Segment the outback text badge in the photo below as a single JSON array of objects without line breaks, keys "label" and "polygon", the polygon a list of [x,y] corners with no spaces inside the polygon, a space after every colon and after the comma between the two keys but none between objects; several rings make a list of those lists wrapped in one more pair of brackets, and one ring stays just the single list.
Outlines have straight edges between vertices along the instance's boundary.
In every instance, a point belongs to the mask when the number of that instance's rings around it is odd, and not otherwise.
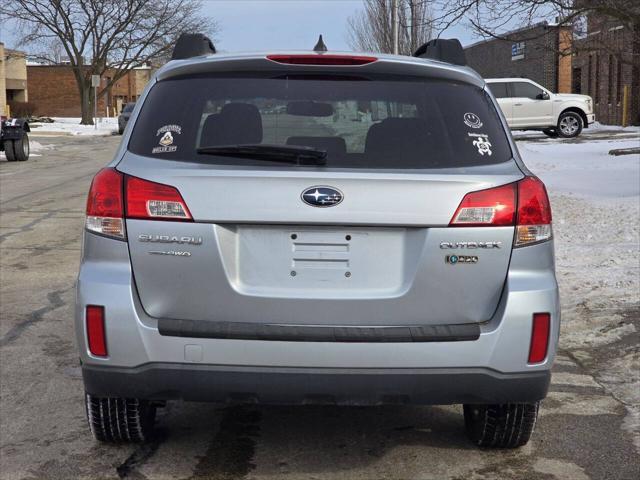
[{"label": "outback text badge", "polygon": [[314,186],[304,190],[301,195],[302,200],[307,204],[316,207],[329,207],[334,206],[342,202],[343,198],[343,193],[334,188],[327,186]]}]

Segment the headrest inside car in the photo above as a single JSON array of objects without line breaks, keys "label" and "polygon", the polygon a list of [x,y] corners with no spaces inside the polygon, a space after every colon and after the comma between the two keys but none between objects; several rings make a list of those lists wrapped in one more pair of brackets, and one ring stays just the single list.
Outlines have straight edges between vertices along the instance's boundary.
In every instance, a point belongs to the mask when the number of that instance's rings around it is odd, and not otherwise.
[{"label": "headrest inside car", "polygon": [[262,142],[263,134],[262,119],[259,111],[257,107],[253,105],[244,103],[230,103],[223,106],[219,114],[210,115],[206,120],[204,124],[201,137],[200,146],[212,146],[246,144],[258,144]]}]

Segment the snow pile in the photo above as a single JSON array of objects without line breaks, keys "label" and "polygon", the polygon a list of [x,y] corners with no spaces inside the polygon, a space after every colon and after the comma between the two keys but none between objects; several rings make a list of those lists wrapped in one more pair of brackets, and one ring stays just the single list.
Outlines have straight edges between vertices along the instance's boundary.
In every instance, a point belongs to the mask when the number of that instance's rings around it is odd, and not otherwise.
[{"label": "snow pile", "polygon": [[553,193],[560,193],[580,196],[594,201],[605,199],[619,200],[625,198],[638,199],[639,179],[639,155],[628,155],[614,156],[607,153],[613,149],[640,147],[640,135],[638,138],[614,137],[607,140],[590,140],[579,143],[570,143],[555,139],[543,142],[518,142],[518,148],[527,166],[539,176]]},{"label": "snow pile", "polygon": [[67,135],[82,135],[105,136],[112,135],[117,132],[118,128],[117,118],[106,118],[98,119],[97,129],[92,125],[80,125],[80,117],[74,117],[65,118],[59,117],[53,117],[54,123],[34,123],[30,124],[33,135],[45,134],[46,135],[56,134]]},{"label": "snow pile", "polygon": [[638,348],[640,324],[640,154],[618,156],[608,155],[610,149],[640,147],[640,130],[636,129],[618,129],[603,137],[601,130],[590,138],[586,135],[583,141],[555,139],[543,140],[519,139],[518,148],[527,166],[544,181],[548,189],[552,204],[558,280],[561,294],[562,320],[560,347],[568,351],[595,376],[596,380],[625,405],[629,413],[623,426],[634,434],[640,452],[640,354]]},{"label": "snow pile", "polygon": [[628,328],[618,323],[626,310],[640,308],[640,154],[617,156],[609,155],[608,151],[615,148],[626,148],[640,145],[640,135],[633,139],[611,135],[607,140],[593,140],[576,144],[556,139],[549,142],[518,141],[518,148],[527,167],[545,182],[552,204],[558,276],[563,304],[563,334],[560,341],[567,347],[576,348],[599,344],[609,335],[614,342],[617,338],[616,331],[627,332]]}]

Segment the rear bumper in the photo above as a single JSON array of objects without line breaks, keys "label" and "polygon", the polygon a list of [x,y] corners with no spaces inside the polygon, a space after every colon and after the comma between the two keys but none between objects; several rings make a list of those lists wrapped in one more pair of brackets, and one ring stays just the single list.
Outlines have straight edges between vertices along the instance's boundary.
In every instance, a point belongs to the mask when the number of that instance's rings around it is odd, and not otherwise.
[{"label": "rear bumper", "polygon": [[88,365],[83,365],[83,375],[86,391],[97,396],[133,397],[154,400],[182,399],[192,401],[205,401],[273,404],[330,404],[353,405],[404,404],[435,404],[533,402],[545,397],[550,380],[550,371],[543,371],[505,374],[482,368],[436,369],[328,369],[257,367],[243,367],[155,363],[133,368],[112,368]]},{"label": "rear bumper", "polygon": [[[401,402],[430,404],[532,401],[544,398],[557,345],[560,326],[560,310],[557,285],[554,274],[553,246],[551,242],[514,250],[502,297],[492,318],[478,325],[472,338],[441,338],[416,341],[322,341],[311,339],[246,339],[246,332],[241,331],[243,338],[228,338],[233,329],[211,338],[211,332],[176,332],[189,336],[168,336],[161,333],[161,321],[146,314],[139,301],[133,279],[126,243],[87,234],[77,289],[76,312],[76,333],[87,392],[101,396],[127,396],[157,399],[213,400],[218,401],[240,398],[267,403],[302,403],[311,401],[352,404],[368,404]],[[95,357],[88,350],[84,313],[86,305],[104,305],[108,357]],[[541,363],[527,364],[532,327],[532,315],[537,312],[550,312],[552,325],[547,358]],[[460,302],[464,300],[464,290],[459,291]]]}]

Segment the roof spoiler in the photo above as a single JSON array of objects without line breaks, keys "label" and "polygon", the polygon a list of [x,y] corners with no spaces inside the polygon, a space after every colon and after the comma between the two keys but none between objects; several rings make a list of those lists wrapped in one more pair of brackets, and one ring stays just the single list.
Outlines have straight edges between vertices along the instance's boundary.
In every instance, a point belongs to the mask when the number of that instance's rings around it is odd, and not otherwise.
[{"label": "roof spoiler", "polygon": [[432,39],[424,44],[415,51],[413,56],[427,59],[431,59],[458,65],[466,66],[467,65],[465,53],[459,40],[457,39]]},{"label": "roof spoiler", "polygon": [[216,50],[211,40],[203,34],[199,33],[183,33],[177,40],[173,50],[171,60],[187,59],[188,58],[216,53]]}]

